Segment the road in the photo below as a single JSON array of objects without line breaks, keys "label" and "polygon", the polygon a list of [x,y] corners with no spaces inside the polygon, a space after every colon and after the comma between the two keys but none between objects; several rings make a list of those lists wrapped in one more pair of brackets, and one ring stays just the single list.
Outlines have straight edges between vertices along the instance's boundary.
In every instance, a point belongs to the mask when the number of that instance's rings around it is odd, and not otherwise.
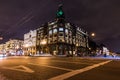
[{"label": "road", "polygon": [[21,57],[12,57],[4,58],[0,59],[0,80],[120,80],[120,60],[101,59],[92,58],[88,58],[72,57],[23,57],[19,56]]}]

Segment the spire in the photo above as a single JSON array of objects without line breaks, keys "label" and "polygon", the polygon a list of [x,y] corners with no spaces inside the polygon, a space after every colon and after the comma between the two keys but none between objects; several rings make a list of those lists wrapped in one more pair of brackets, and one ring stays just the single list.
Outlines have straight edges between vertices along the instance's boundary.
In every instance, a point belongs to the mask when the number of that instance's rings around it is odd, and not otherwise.
[{"label": "spire", "polygon": [[64,5],[60,4],[56,14],[57,19],[58,18],[65,18],[65,16],[62,8],[63,6]]}]

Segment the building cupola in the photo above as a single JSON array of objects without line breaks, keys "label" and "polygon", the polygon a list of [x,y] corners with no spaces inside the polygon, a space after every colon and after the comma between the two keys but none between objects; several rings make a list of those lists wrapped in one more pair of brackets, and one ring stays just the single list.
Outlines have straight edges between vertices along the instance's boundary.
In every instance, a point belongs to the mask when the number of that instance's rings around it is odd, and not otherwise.
[{"label": "building cupola", "polygon": [[56,16],[59,20],[59,18],[63,18],[64,20],[65,16],[62,8],[63,6],[64,5],[60,4],[56,14]]}]

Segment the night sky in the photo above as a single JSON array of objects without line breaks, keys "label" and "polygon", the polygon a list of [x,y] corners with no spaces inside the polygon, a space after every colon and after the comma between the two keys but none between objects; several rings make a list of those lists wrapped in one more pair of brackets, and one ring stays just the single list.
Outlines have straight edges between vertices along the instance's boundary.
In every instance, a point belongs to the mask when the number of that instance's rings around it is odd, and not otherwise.
[{"label": "night sky", "polygon": [[4,42],[10,39],[23,39],[23,35],[31,30],[37,29],[39,27],[46,22],[50,21],[55,19],[56,10],[58,9],[58,6],[61,2],[62,1],[63,5],[64,13],[65,11],[66,20],[77,25],[78,26],[83,26],[81,27],[90,33],[95,32],[96,34],[96,35],[93,39],[98,43],[102,43],[104,44],[110,49],[114,51],[120,51],[120,0],[4,0],[0,0],[0,36],[2,36],[4,38],[0,43]]}]

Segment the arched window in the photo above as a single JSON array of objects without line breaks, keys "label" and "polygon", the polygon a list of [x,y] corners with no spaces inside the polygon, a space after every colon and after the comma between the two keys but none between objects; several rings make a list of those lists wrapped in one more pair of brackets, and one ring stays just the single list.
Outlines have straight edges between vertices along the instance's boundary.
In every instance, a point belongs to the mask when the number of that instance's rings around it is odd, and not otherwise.
[{"label": "arched window", "polygon": [[68,29],[65,29],[65,33],[68,33]]},{"label": "arched window", "polygon": [[50,30],[49,33],[50,36],[52,34],[52,30]]},{"label": "arched window", "polygon": [[57,33],[57,29],[53,29],[53,33]]}]

